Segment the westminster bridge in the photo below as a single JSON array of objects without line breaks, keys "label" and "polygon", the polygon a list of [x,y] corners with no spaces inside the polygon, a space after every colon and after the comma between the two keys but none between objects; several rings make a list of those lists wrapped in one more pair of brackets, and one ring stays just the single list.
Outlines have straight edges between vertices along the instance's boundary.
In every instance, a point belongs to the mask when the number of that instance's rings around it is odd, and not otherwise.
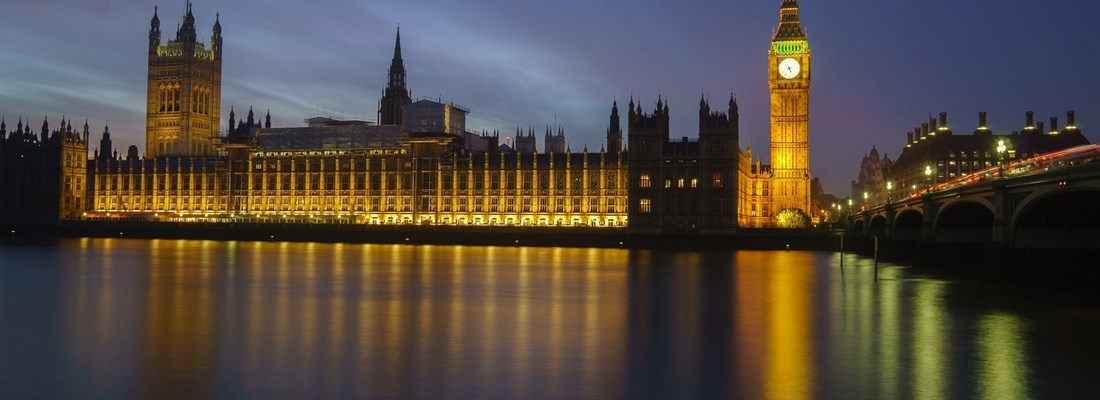
[{"label": "westminster bridge", "polygon": [[[896,253],[964,253],[968,250],[978,258],[991,256],[1012,257],[1021,254],[1039,254],[1092,255],[1100,250],[1100,145],[1092,145],[1070,152],[1033,158],[999,166],[962,178],[909,193],[891,193],[886,204],[866,206],[848,216],[846,234],[859,250],[868,251],[878,241]],[[939,254],[951,258],[959,254]]]}]

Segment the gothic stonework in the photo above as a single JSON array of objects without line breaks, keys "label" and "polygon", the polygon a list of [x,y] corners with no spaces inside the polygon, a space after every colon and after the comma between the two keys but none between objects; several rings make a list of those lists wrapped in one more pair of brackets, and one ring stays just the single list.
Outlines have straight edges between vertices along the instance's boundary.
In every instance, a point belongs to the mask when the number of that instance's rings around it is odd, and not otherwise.
[{"label": "gothic stonework", "polygon": [[222,66],[222,41],[220,20],[216,19],[212,32],[210,48],[197,41],[195,20],[188,2],[187,12],[174,40],[161,44],[160,21],[155,9],[149,33],[146,135],[146,152],[149,157],[166,156],[201,156],[215,153],[214,139],[218,134],[220,122],[221,74]]},{"label": "gothic stonework", "polygon": [[800,23],[799,7],[796,0],[785,0],[781,6],[779,27],[775,31],[769,55],[770,73],[769,72],[771,147],[771,168],[772,174],[771,209],[776,212],[789,208],[796,208],[810,214],[809,134],[809,92],[811,81],[811,55],[806,35]]}]

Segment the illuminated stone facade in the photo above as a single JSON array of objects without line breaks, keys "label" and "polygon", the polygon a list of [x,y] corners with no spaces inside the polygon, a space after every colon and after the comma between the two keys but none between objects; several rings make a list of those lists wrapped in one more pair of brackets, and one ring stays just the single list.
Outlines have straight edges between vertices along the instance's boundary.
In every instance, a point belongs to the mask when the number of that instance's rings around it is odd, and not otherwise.
[{"label": "illuminated stone facade", "polygon": [[779,27],[775,31],[769,55],[770,70],[769,75],[771,126],[771,174],[770,209],[775,212],[790,208],[799,209],[811,215],[810,198],[809,141],[809,93],[811,81],[811,55],[806,35],[800,23],[799,6],[795,0],[785,0],[781,6]]},{"label": "illuminated stone facade", "polygon": [[[465,129],[466,110],[431,100],[409,100],[399,34],[379,109],[379,124],[313,118],[307,127],[277,128],[255,121],[252,111],[237,125],[231,112],[228,135],[197,147],[161,139],[178,136],[196,143],[195,127],[158,130],[156,121],[188,121],[181,111],[161,112],[159,88],[169,64],[153,63],[162,58],[157,17],[150,35],[150,130],[147,136],[147,158],[131,156],[124,160],[105,152],[91,162],[92,218],[133,218],[189,221],[323,222],[327,223],[626,227],[643,232],[732,231],[739,227],[771,227],[778,210],[794,207],[811,213],[808,139],[809,48],[798,20],[798,4],[790,0],[783,2],[780,25],[770,51],[772,70],[772,165],[753,160],[751,149],[739,150],[738,106],[732,95],[725,110],[712,112],[708,99],[700,99],[698,139],[670,138],[668,105],[660,99],[651,115],[631,99],[627,115],[627,142],[625,147],[617,103],[612,108],[605,147],[598,152],[568,150],[562,128],[544,134],[544,152],[536,151],[534,129],[519,130],[511,147],[499,144],[499,134],[474,134]],[[221,27],[216,24],[212,60],[182,55],[184,61],[214,68],[212,87],[220,87]],[[193,40],[193,19],[189,11],[178,42],[202,49]],[[214,90],[208,104],[218,105],[220,90]],[[204,82],[191,75],[189,85]],[[792,73],[790,59],[800,64]],[[182,91],[183,105],[191,100]]]},{"label": "illuminated stone facade", "polygon": [[219,133],[222,59],[222,41],[220,20],[213,25],[210,48],[197,41],[195,20],[188,2],[186,14],[174,40],[161,44],[160,20],[155,10],[149,33],[146,135],[146,153],[149,157],[170,156],[199,156],[215,154],[215,139]]},{"label": "illuminated stone facade", "polygon": [[76,131],[71,122],[62,118],[59,128],[51,131],[48,121],[44,120],[41,129],[37,134],[20,118],[15,130],[7,132],[6,120],[0,119],[0,194],[0,223],[39,224],[55,223],[60,220],[76,217],[87,207],[87,180],[86,166],[89,131],[88,123],[84,122],[83,131]]},{"label": "illuminated stone facade", "polygon": [[486,225],[626,227],[626,163],[622,154],[594,153],[519,154],[515,153],[467,153],[457,144],[459,136],[438,132],[411,135],[405,132],[389,146],[351,148],[266,150],[252,145],[226,144],[227,157],[165,157],[137,160],[103,160],[91,163],[95,170],[94,217],[108,217],[108,213],[125,213],[130,216],[185,221],[215,221],[226,220],[266,222],[315,223]]}]

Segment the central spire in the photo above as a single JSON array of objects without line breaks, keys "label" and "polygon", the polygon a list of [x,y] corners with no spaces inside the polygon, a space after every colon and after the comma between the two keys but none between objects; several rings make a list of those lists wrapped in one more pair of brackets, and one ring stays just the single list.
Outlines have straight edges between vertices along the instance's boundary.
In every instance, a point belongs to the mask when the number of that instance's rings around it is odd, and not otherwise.
[{"label": "central spire", "polygon": [[393,59],[397,61],[401,60],[401,56],[400,33],[400,28],[398,25],[397,29],[396,40]]},{"label": "central spire", "polygon": [[400,32],[400,27],[398,27],[395,43],[393,58],[388,73],[388,81],[379,104],[379,124],[384,125],[400,125],[403,121],[401,107],[412,102],[406,84],[406,71],[401,53]]},{"label": "central spire", "polygon": [[393,57],[389,71],[389,79],[387,87],[387,91],[394,89],[405,89],[405,84],[406,72],[401,54],[400,29],[398,26]]}]

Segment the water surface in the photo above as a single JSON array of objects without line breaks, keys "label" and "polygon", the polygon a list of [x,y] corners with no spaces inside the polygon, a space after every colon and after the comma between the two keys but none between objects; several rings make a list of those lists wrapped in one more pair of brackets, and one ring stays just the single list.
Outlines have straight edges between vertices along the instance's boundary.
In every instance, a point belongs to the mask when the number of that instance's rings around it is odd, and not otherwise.
[{"label": "water surface", "polygon": [[842,269],[838,254],[805,252],[675,252],[605,249],[376,245],[107,239],[68,239],[42,244],[0,243],[0,392],[7,398],[596,398],[744,398],[749,399],[856,398],[1099,398],[1095,364],[1100,357],[1100,313],[1086,297],[1026,286],[943,279],[920,275],[908,268],[884,264],[876,284],[871,263],[849,254]]}]

